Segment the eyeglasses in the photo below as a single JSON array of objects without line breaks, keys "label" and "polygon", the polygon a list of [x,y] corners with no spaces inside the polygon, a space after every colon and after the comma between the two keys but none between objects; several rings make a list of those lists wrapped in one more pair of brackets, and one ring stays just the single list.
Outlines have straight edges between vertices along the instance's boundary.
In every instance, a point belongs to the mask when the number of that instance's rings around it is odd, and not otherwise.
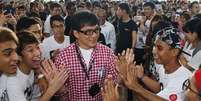
[{"label": "eyeglasses", "polygon": [[95,34],[99,34],[101,29],[100,27],[95,28],[97,29],[92,30],[92,29],[84,31],[78,30],[80,32],[87,36],[92,36],[95,32]]},{"label": "eyeglasses", "polygon": [[190,79],[186,79],[188,80],[185,80],[183,84],[182,89],[183,90],[185,91],[189,89],[191,91],[197,95],[198,95],[199,98],[201,98],[201,93],[199,92],[197,92],[191,88],[190,83]]}]

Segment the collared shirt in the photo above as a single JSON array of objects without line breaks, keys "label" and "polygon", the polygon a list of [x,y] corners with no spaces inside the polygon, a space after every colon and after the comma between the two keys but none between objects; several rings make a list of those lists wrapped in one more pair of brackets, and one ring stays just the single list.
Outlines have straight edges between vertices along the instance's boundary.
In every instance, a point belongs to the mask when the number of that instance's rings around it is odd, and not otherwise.
[{"label": "collared shirt", "polygon": [[113,76],[113,80],[115,80],[116,82],[117,76],[117,72],[115,68],[116,66],[114,60],[115,60],[115,56],[112,51],[112,50],[105,46],[98,43],[92,53],[90,62],[89,62],[92,67],[91,68],[87,73],[89,78],[87,78],[82,66],[80,60],[83,60],[82,55],[80,55],[82,59],[80,59],[76,50],[77,45],[74,43],[60,52],[55,59],[55,62],[56,66],[63,65],[70,70],[70,72],[69,77],[65,83],[65,92],[62,93],[60,99],[61,97],[60,101],[101,101],[103,100],[102,96],[100,92],[96,95],[94,97],[90,96],[89,92],[89,88],[96,83],[101,87],[103,87],[105,79],[106,79],[107,75],[111,74]]},{"label": "collared shirt", "polygon": [[114,26],[109,22],[107,20],[103,25],[99,26],[101,27],[101,32],[104,36],[105,38],[106,44],[110,46],[110,49],[111,47],[114,52],[116,48],[116,35]]}]

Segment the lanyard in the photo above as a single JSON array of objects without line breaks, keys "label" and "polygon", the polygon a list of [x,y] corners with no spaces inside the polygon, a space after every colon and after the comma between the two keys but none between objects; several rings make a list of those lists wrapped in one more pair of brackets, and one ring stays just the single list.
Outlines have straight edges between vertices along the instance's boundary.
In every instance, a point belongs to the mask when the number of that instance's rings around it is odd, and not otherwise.
[{"label": "lanyard", "polygon": [[[85,74],[86,77],[89,81],[89,73],[92,68],[92,64],[94,64],[94,59],[92,59],[89,63],[89,68],[87,72],[87,67],[85,63],[82,61],[84,60],[82,56],[81,57],[81,53],[78,47],[77,43],[75,43],[75,45],[77,56],[80,62],[82,69]],[[92,53],[93,53],[93,52],[92,51]]]}]

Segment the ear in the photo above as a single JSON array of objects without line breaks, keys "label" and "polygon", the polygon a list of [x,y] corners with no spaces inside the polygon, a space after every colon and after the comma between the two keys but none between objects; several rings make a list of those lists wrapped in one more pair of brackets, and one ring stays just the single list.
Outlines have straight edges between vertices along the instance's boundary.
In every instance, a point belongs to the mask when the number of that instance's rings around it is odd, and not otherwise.
[{"label": "ear", "polygon": [[77,40],[79,38],[79,34],[78,31],[74,30],[73,29],[73,34]]},{"label": "ear", "polygon": [[176,49],[172,49],[172,55],[176,57],[177,57],[180,52],[180,50],[175,48]]}]

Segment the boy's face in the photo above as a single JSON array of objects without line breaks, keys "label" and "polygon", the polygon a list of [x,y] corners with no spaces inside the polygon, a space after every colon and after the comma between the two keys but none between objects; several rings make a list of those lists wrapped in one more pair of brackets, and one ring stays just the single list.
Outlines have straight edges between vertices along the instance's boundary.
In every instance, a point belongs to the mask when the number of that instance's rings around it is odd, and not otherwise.
[{"label": "boy's face", "polygon": [[145,16],[148,17],[149,17],[154,13],[153,9],[149,6],[145,6],[144,8],[143,6]]},{"label": "boy's face", "polygon": [[16,44],[14,41],[9,41],[1,43],[0,44],[0,72],[2,72],[8,75],[13,74],[15,74],[17,69],[18,57],[17,53],[16,52],[17,45]]},{"label": "boy's face", "polygon": [[53,21],[52,27],[54,34],[54,36],[58,37],[63,36],[64,36],[64,32],[65,28],[64,22],[58,21]]},{"label": "boy's face", "polygon": [[166,62],[168,62],[173,58],[172,54],[172,50],[170,46],[166,43],[162,41],[159,39],[157,39],[155,45],[153,49],[153,55],[155,60],[157,64],[164,64],[164,65],[168,63]]},{"label": "boy's face", "polygon": [[37,39],[40,40],[42,39],[42,29],[40,25],[39,24],[35,24],[31,26],[30,26],[26,31],[32,32]]},{"label": "boy's face", "polygon": [[28,66],[33,69],[38,69],[40,66],[41,57],[41,53],[40,48],[38,43],[34,43],[26,45],[22,51],[22,61]]},{"label": "boy's face", "polygon": [[62,11],[61,7],[54,7],[52,11],[52,15],[54,16],[55,15],[59,15],[63,12]]}]

